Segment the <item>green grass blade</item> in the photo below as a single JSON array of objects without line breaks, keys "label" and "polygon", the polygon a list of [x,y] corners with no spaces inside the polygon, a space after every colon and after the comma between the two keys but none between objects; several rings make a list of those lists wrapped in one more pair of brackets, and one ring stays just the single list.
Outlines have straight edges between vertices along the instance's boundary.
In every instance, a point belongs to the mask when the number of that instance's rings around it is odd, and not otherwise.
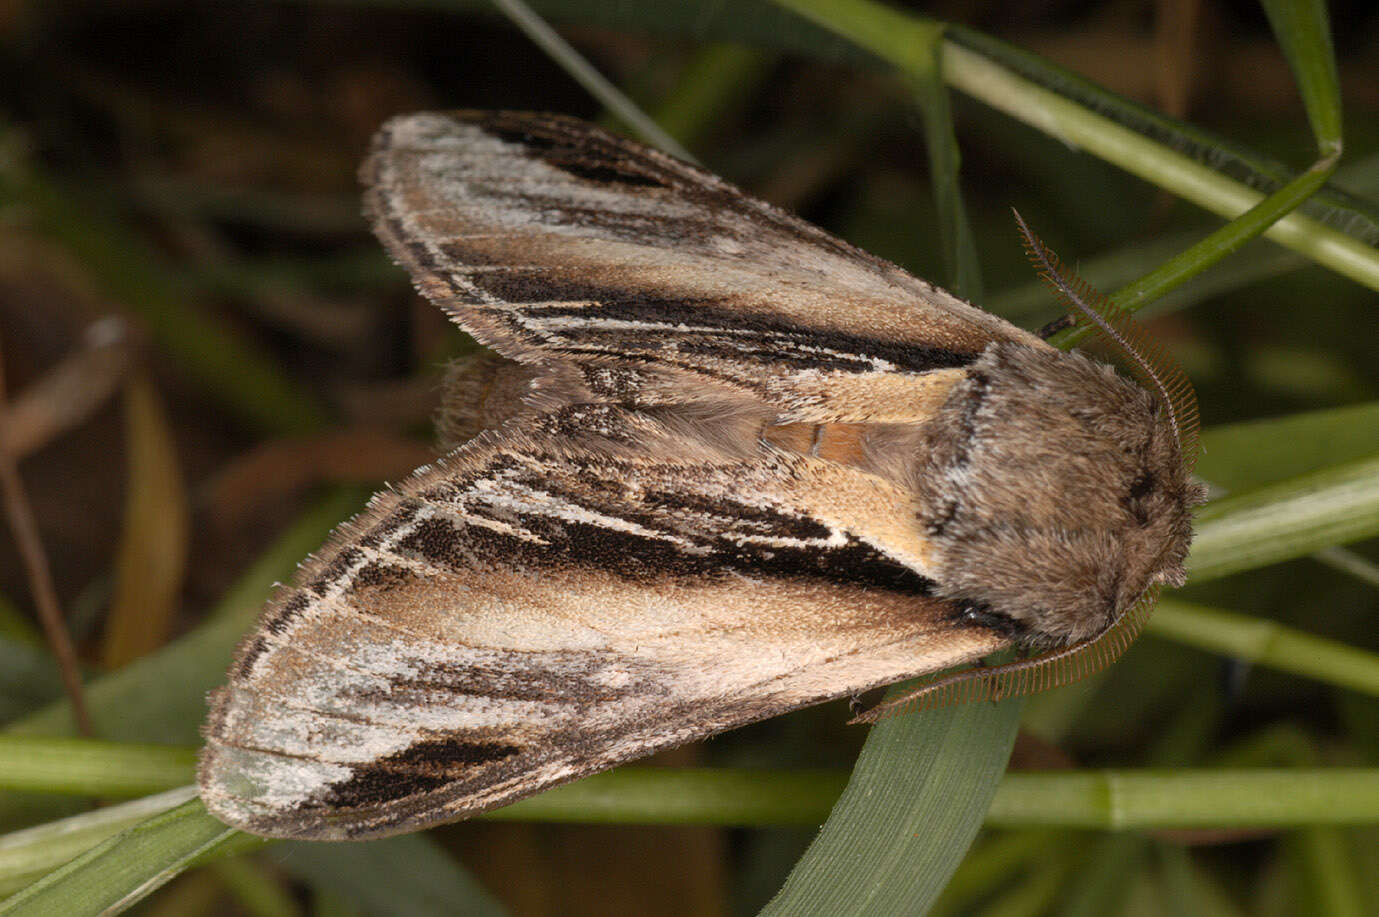
[{"label": "green grass blade", "polygon": [[942,709],[887,719],[873,729],[841,798],[813,844],[797,864],[778,896],[761,913],[825,915],[923,913],[939,894],[973,839],[1008,756],[1021,706],[1020,698],[1003,702]]},{"label": "green grass blade", "polygon": [[107,839],[0,904],[0,914],[15,917],[48,917],[59,914],[71,917],[116,913],[129,907],[176,875],[188,862],[213,849],[237,832],[211,817],[198,800],[192,800]]},{"label": "green grass blade", "polygon": [[542,821],[559,823],[730,826],[759,824],[816,825],[837,800],[846,782],[845,774],[832,770],[757,771],[741,769],[653,768],[634,766],[597,774],[483,814],[482,819],[500,821]]},{"label": "green grass blade", "polygon": [[695,162],[694,156],[632,101],[629,97],[607,79],[523,0],[493,0],[494,4],[530,39],[587,91],[644,141],[686,161]]},{"label": "green grass blade", "polygon": [[1198,511],[1194,542],[1187,563],[1190,581],[1202,581],[1306,555],[1329,546],[1343,544],[1379,534],[1379,457],[1373,457],[1322,469],[1215,501]]},{"label": "green grass blade", "polygon": [[1323,683],[1379,696],[1379,654],[1306,633],[1269,620],[1165,598],[1157,606],[1147,626],[1148,633],[1233,658],[1314,679]]},{"label": "green grass blade", "polygon": [[[1302,256],[1277,246],[1251,246],[1159,297],[1148,309],[1148,314],[1157,315],[1186,308],[1261,282],[1293,273],[1309,264]],[[1095,288],[1110,291],[1129,284],[1190,246],[1196,234],[1182,232],[1137,241],[1080,261],[1078,273]],[[984,308],[1025,327],[1038,327],[1056,317],[1056,306],[1043,282],[1037,279],[992,294],[982,302]],[[1342,164],[1333,177],[1360,192],[1372,195],[1379,187],[1379,156],[1372,155]],[[1325,196],[1325,188],[1317,194]]]},{"label": "green grass blade", "polygon": [[1339,153],[1342,145],[1342,119],[1339,81],[1326,4],[1321,0],[1261,0],[1275,35],[1293,72],[1322,155],[1327,156]]},{"label": "green grass blade", "polygon": [[925,137],[945,264],[949,276],[948,285],[956,294],[975,301],[983,298],[977,251],[963,201],[958,177],[960,155],[954,131],[942,60],[944,25],[939,22],[905,14],[889,7],[862,0],[774,0],[779,5],[833,31],[892,64],[913,82],[924,119]]},{"label": "green grass blade", "polygon": [[[988,35],[957,25],[951,25],[946,33],[950,41],[988,60],[1021,79],[1050,91],[1091,112],[1097,112],[1168,149],[1179,151],[1248,187],[1272,191],[1295,177],[1292,168],[1207,130],[1172,118],[1129,100],[1033,54]],[[1329,186],[1301,207],[1307,215],[1364,243],[1379,242],[1379,208],[1372,199],[1362,198]],[[1059,137],[1056,121],[1042,127],[1037,122],[1033,126]],[[999,109],[998,99],[981,94],[975,96]],[[1030,111],[1039,120],[1042,111],[1037,102]]]},{"label": "green grass blade", "polygon": [[979,302],[983,297],[980,267],[975,241],[962,196],[959,173],[961,159],[953,122],[947,89],[942,80],[942,34],[940,30],[927,30],[924,59],[921,65],[923,75],[917,82],[917,98],[924,113],[925,135],[936,207],[941,225],[940,235],[949,277],[949,287],[956,295]]},{"label": "green grass blade", "polygon": [[[1135,312],[1185,283],[1236,251],[1293,211],[1321,188],[1336,169],[1337,160],[1334,156],[1323,160],[1190,248],[1172,258],[1136,281],[1110,295],[1113,304]],[[1080,326],[1053,336],[1049,341],[1059,347],[1070,346],[1088,334],[1090,326]]]},{"label": "green grass blade", "polygon": [[[1317,163],[1205,239],[1110,296],[1112,302],[1134,313],[1233,253],[1301,205],[1321,189],[1335,172],[1342,148],[1339,89],[1325,6],[1305,0],[1264,0],[1272,22],[1301,86],[1322,156]],[[1060,345],[1069,344],[1086,335],[1088,327],[1074,328],[1058,336]]]},{"label": "green grass blade", "polygon": [[[186,800],[195,789],[189,787],[121,807],[96,812],[0,838],[0,888],[6,888],[14,877],[46,872],[76,854],[82,869],[64,865],[13,899],[43,891],[40,905],[64,908],[50,913],[85,913],[77,896],[83,886],[101,887],[112,865],[134,877],[166,881],[165,870],[182,868],[198,860],[251,850],[271,843],[230,829],[212,819],[196,799]],[[406,915],[502,914],[495,900],[431,839],[421,834],[359,844],[297,842],[280,845],[275,855],[288,871],[320,886],[349,892],[349,897],[374,913]],[[224,847],[214,852],[203,841],[206,833],[224,837]],[[183,804],[147,818],[147,810],[167,806],[172,802]],[[49,888],[51,877],[60,875],[70,884]],[[145,819],[129,827],[130,816]],[[15,913],[45,913],[38,910]]]},{"label": "green grass blade", "polygon": [[1196,470],[1204,478],[1234,493],[1322,469],[1326,467],[1379,454],[1379,401],[1363,404],[1306,412],[1209,428],[1202,436],[1203,452]]},{"label": "green grass blade", "polygon": [[[944,51],[945,75],[949,83],[998,110],[1110,162],[1147,181],[1231,220],[1260,203],[1264,195],[1243,183],[1036,83],[1023,79],[996,62],[952,43]],[[1379,252],[1362,240],[1296,212],[1275,222],[1264,235],[1372,289],[1379,289]]]},{"label": "green grass blade", "polygon": [[[1236,768],[1009,774],[1001,779],[985,821],[989,827],[1111,829],[1230,826],[1295,827],[1312,824],[1379,824],[1379,770],[1335,768]],[[827,826],[809,856],[823,864],[796,874],[775,912],[852,913],[832,910],[840,892],[854,893],[883,913],[885,904],[928,900],[933,886],[943,884],[944,870],[922,874],[933,862],[929,851],[905,847],[943,841],[951,857],[960,858],[968,840],[965,810],[981,819],[985,798],[934,796],[928,788],[944,786],[931,768],[949,767],[941,746],[921,745],[899,749],[904,765],[888,773],[864,771],[848,785],[854,802],[834,808],[872,828],[854,832],[841,849],[832,843],[839,829]],[[507,820],[584,821],[611,824],[817,824],[841,791],[848,776],[840,771],[810,773],[807,796],[792,796],[799,784],[794,773],[635,768],[592,777],[483,817]],[[188,799],[194,788],[189,787],[0,837],[0,891],[44,873],[138,819]],[[686,816],[699,800],[721,799],[725,782],[772,797],[772,802],[752,809]],[[898,740],[970,743],[980,726],[954,719],[946,736],[921,727]],[[604,800],[593,817],[579,817],[581,801],[593,793]],[[240,834],[227,845],[236,852],[264,845],[263,840]],[[537,802],[559,796],[571,797],[555,818]],[[833,889],[826,869],[849,876],[843,889]],[[328,857],[331,850],[356,850],[354,845],[309,845]],[[629,799],[622,791],[630,783],[639,783],[643,792]],[[928,812],[914,805],[915,799],[927,797]],[[886,853],[886,847],[898,838],[902,849]],[[433,878],[427,884],[469,880]],[[992,761],[993,780],[1004,762]],[[1220,788],[1239,785],[1243,791],[1222,792]],[[975,708],[995,716],[990,704]],[[446,871],[460,868],[447,860]],[[303,875],[318,875],[315,865]],[[297,857],[285,858],[289,869]]]},{"label": "green grass blade", "polygon": [[196,762],[196,750],[184,747],[146,745],[71,738],[0,735],[0,788],[111,797],[127,797],[162,791],[192,781]]},{"label": "green grass blade", "polygon": [[26,886],[104,840],[149,818],[162,813],[195,797],[195,787],[182,786],[160,794],[105,807],[0,836],[0,895],[8,895]]},{"label": "green grass blade", "polygon": [[447,917],[458,914],[487,917],[504,913],[503,907],[433,840],[425,835],[407,835],[362,843],[328,843],[288,842],[274,849],[273,857],[289,872],[321,888],[341,892],[365,912],[396,917]]},{"label": "green grass blade", "polygon": [[1206,827],[1259,827],[1286,828],[1314,824],[1373,824],[1379,821],[1379,769],[1373,768],[1296,768],[1121,770],[1090,772],[1032,772],[1008,774],[1002,781],[987,816],[987,826],[1008,828],[1057,827],[1111,830]]}]

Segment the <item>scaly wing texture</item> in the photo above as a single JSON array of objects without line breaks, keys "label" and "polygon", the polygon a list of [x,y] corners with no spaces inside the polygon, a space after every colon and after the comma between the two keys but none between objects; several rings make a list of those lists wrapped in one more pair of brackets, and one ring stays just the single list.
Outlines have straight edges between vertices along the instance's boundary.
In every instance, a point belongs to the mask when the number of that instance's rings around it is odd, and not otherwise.
[{"label": "scaly wing texture", "polygon": [[506,425],[483,435],[374,500],[367,511],[343,528],[271,604],[257,633],[242,646],[229,685],[215,696],[200,773],[202,797],[217,817],[258,834],[319,839],[374,837],[463,817],[662,748],[802,706],[968,661],[1002,647],[1002,637],[956,618],[951,607],[929,596],[923,537],[914,531],[908,499],[897,487],[852,468],[764,447],[746,459],[691,440],[652,415],[608,405],[583,406]]},{"label": "scaly wing texture", "polygon": [[511,359],[544,367],[545,406],[596,400],[643,404],[683,401],[687,381],[707,397],[716,385],[763,400],[789,421],[906,421],[923,415],[948,386],[933,379],[967,364],[994,339],[1041,345],[1038,339],[685,163],[572,118],[517,113],[455,112],[405,116],[384,126],[362,171],[368,212],[381,239],[427,295],[480,341]]}]

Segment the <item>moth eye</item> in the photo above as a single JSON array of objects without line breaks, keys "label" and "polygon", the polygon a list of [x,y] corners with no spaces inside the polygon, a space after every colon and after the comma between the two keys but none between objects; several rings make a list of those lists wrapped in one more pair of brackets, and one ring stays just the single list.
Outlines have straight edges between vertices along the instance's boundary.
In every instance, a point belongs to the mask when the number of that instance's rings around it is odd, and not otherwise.
[{"label": "moth eye", "polygon": [[1142,472],[1138,478],[1132,483],[1129,496],[1133,500],[1137,500],[1143,498],[1153,491],[1156,485],[1155,475],[1147,470]]},{"label": "moth eye", "polygon": [[1128,496],[1127,505],[1129,511],[1141,526],[1146,526],[1150,521],[1150,515],[1148,509],[1143,499],[1153,493],[1157,485],[1156,479],[1153,473],[1147,470],[1142,472],[1131,485]]}]

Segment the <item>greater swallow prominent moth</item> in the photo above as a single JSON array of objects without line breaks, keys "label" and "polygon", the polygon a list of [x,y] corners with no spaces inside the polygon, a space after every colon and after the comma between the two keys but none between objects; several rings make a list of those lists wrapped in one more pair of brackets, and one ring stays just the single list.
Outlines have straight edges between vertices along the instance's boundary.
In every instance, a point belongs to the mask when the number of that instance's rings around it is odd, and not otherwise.
[{"label": "greater swallow prominent moth", "polygon": [[1018,649],[1025,660],[941,683],[982,697],[1043,683],[1051,663],[1113,656],[1141,616],[1133,610],[1155,583],[1181,583],[1197,489],[1188,479],[1189,399],[1151,373],[1153,394],[1077,352],[1068,353],[677,160],[579,121],[540,114],[460,112],[401,117],[383,127],[362,170],[373,228],[425,295],[495,354],[459,384],[448,426],[467,442],[372,499],[275,595],[214,698],[198,780],[206,806],[227,823],[261,835],[324,839],[379,837],[464,817],[652,752],[783,712]]}]

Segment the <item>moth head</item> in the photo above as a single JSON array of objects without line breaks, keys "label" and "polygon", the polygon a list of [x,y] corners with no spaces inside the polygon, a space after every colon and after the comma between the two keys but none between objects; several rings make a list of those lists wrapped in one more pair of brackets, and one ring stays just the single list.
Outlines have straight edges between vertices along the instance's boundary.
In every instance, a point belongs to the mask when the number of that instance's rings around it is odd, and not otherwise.
[{"label": "moth head", "polygon": [[916,474],[920,522],[931,548],[938,594],[957,603],[976,620],[1005,629],[1018,642],[1035,649],[1063,648],[1107,631],[1154,584],[1181,585],[1191,532],[1190,510],[1199,498],[1168,415],[1152,394],[1087,356],[1031,345],[995,342],[972,364],[927,429],[924,459]]}]

